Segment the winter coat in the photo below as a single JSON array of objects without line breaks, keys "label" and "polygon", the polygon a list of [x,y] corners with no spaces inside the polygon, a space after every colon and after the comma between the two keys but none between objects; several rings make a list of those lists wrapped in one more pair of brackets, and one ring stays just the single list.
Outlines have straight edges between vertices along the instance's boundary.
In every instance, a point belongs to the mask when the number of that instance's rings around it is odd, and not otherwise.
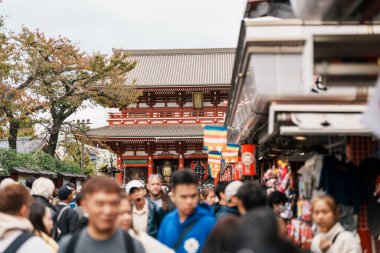
[{"label": "winter coat", "polygon": [[[79,230],[81,224],[79,220],[79,216],[77,212],[70,208],[65,209],[67,210],[63,210],[63,212],[59,220],[56,220],[56,225],[59,229],[60,231],[60,235],[53,238],[57,241],[65,235],[70,234],[68,233],[73,233]],[[55,208],[57,215],[57,219],[60,213],[60,212],[66,205],[62,204],[58,204]]]},{"label": "winter coat", "polygon": [[164,244],[171,248],[173,248],[181,235],[181,234],[186,228],[188,224],[193,223],[194,225],[186,234],[180,244],[180,245],[176,251],[178,253],[185,253],[189,252],[200,253],[207,239],[209,234],[213,228],[216,222],[214,217],[212,208],[210,206],[203,204],[198,204],[198,205],[192,214],[182,223],[180,223],[179,213],[177,209],[165,216],[160,228],[157,239]]},{"label": "winter coat", "polygon": [[[322,253],[319,247],[319,245],[321,238],[325,238],[331,241],[336,237],[335,241],[330,248],[326,253],[361,253],[362,251],[360,243],[360,240],[356,237],[350,232],[345,230],[342,225],[338,222],[326,233],[320,233],[315,236],[312,241],[311,250],[314,253]],[[337,236],[338,232],[340,234]]]},{"label": "winter coat", "polygon": [[[0,212],[0,252],[4,252],[7,247],[21,234],[24,232],[33,232],[33,226],[31,222],[27,219],[23,217],[19,216],[10,215]],[[33,236],[26,241],[17,251],[17,253],[29,253],[33,252],[46,253],[55,253],[44,241],[44,240],[37,236]]]}]

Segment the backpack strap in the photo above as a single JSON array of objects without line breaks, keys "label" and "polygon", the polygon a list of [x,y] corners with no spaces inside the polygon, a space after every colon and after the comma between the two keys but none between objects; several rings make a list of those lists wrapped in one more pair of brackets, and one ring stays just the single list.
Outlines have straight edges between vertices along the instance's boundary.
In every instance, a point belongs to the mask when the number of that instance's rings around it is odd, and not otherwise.
[{"label": "backpack strap", "polygon": [[173,248],[174,251],[178,251],[177,250],[180,246],[183,240],[191,229],[193,228],[198,221],[200,219],[195,219],[197,220],[194,220],[187,224],[187,225],[182,232],[179,237],[176,243]]},{"label": "backpack strap", "polygon": [[3,253],[13,253],[17,252],[18,249],[29,239],[34,236],[34,235],[29,232],[23,232],[7,247]]},{"label": "backpack strap", "polygon": [[126,244],[127,253],[135,253],[135,249],[133,240],[129,233],[127,232],[123,232],[124,236],[125,246]]},{"label": "backpack strap", "polygon": [[79,232],[74,233],[70,239],[67,246],[66,251],[68,253],[74,253],[80,236],[81,235],[81,231],[77,231]]},{"label": "backpack strap", "polygon": [[345,231],[340,231],[342,232],[338,232],[334,237],[332,241],[332,244],[334,244],[339,235],[343,232]]}]

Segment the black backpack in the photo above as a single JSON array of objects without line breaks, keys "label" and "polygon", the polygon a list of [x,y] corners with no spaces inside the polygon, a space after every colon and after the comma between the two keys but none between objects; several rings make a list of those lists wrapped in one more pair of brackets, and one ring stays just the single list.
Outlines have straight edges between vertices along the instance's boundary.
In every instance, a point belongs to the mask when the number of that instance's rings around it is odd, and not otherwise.
[{"label": "black backpack", "polygon": [[16,253],[19,248],[28,240],[33,237],[35,236],[29,232],[23,232],[7,247],[3,253]]},{"label": "black backpack", "polygon": [[[73,234],[68,243],[68,245],[66,249],[66,253],[74,253],[80,236],[80,231]],[[129,233],[125,232],[123,232],[124,236],[124,240],[126,245],[127,253],[135,253],[135,249],[133,244],[133,240]]]}]

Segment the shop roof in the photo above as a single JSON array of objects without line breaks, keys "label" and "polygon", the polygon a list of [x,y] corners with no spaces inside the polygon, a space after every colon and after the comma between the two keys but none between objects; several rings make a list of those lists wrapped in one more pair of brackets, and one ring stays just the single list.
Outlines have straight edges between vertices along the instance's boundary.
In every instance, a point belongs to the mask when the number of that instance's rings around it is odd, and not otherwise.
[{"label": "shop roof", "polygon": [[92,129],[86,133],[91,137],[100,137],[123,138],[146,138],[169,137],[196,137],[203,138],[203,128],[201,124],[184,124],[180,125],[130,125],[108,126]]},{"label": "shop roof", "polygon": [[54,172],[41,169],[36,169],[20,167],[15,167],[11,169],[11,172],[13,172],[25,174],[42,175],[52,176],[57,175]]},{"label": "shop roof", "polygon": [[218,85],[229,85],[231,81],[236,49],[232,48],[212,48],[210,49],[187,49],[153,50],[120,50],[130,55],[129,59],[137,62],[135,68],[129,72],[128,79],[128,83],[136,79],[139,88],[168,87],[177,86],[195,86]]},{"label": "shop roof", "polygon": [[86,176],[83,174],[76,173],[64,172],[60,172],[56,175],[60,176],[69,177],[81,178],[85,178]]}]

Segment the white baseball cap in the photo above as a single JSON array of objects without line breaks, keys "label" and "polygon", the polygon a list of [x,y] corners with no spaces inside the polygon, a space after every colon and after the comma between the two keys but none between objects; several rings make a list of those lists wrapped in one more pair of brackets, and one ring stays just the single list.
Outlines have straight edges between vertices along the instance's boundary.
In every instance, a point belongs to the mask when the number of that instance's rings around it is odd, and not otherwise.
[{"label": "white baseball cap", "polygon": [[145,185],[143,181],[139,180],[131,180],[131,181],[127,183],[125,189],[126,189],[126,193],[129,195],[131,190],[133,189],[131,188],[145,188]]},{"label": "white baseball cap", "polygon": [[241,181],[236,180],[229,183],[225,189],[225,195],[227,203],[229,201],[230,201],[231,198],[236,195],[239,189],[243,184]]}]

